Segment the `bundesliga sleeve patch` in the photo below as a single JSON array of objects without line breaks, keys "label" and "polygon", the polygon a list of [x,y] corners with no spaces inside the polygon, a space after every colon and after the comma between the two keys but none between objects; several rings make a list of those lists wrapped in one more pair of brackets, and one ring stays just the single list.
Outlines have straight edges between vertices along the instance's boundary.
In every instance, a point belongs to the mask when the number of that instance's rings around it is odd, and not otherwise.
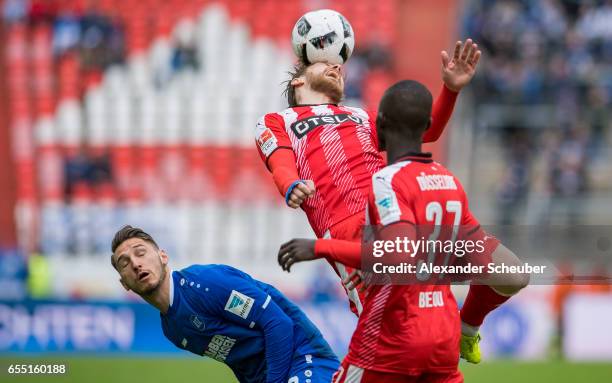
[{"label": "bundesliga sleeve patch", "polygon": [[385,225],[398,221],[400,219],[401,213],[395,192],[392,188],[391,183],[392,175],[378,173],[380,174],[374,176],[373,182],[373,186],[376,208],[382,224]]},{"label": "bundesliga sleeve patch", "polygon": [[254,299],[239,292],[233,289],[225,306],[225,311],[228,311],[244,319],[247,318],[254,303]]},{"label": "bundesliga sleeve patch", "polygon": [[263,154],[267,157],[278,147],[278,142],[276,138],[270,129],[258,123],[258,129],[257,143],[259,147]]}]

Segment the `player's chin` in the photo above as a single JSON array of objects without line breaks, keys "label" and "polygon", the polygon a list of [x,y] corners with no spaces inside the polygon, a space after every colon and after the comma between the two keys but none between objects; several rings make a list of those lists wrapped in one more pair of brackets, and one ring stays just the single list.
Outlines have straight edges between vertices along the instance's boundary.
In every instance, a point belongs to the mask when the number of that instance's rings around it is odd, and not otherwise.
[{"label": "player's chin", "polygon": [[144,294],[148,294],[152,292],[157,288],[158,284],[155,280],[155,276],[151,275],[144,279],[136,282],[137,285],[133,290],[139,294],[143,295]]}]

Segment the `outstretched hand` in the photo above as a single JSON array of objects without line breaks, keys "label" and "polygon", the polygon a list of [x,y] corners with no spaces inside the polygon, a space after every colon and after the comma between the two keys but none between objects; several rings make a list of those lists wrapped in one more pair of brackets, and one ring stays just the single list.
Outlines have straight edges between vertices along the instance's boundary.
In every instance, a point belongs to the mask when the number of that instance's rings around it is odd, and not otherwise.
[{"label": "outstretched hand", "polygon": [[458,92],[466,85],[470,82],[474,75],[480,58],[482,53],[478,48],[477,44],[470,39],[468,39],[463,43],[457,40],[452,59],[446,51],[441,51],[442,67],[442,77],[443,81],[448,88],[453,91]]},{"label": "outstretched hand", "polygon": [[282,269],[289,272],[292,265],[299,262],[312,260],[316,259],[315,252],[315,240],[305,239],[292,239],[292,240],[282,245],[281,246],[278,253],[278,262]]}]

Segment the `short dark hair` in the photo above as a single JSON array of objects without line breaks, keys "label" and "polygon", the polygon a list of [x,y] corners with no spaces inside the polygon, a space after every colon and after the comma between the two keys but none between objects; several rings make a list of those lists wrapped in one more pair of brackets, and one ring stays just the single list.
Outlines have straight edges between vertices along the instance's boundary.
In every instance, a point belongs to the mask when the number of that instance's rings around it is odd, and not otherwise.
[{"label": "short dark hair", "polygon": [[140,228],[134,227],[130,225],[125,225],[118,231],[116,233],[112,241],[111,248],[112,252],[111,257],[111,263],[116,270],[116,265],[113,256],[117,248],[124,242],[129,239],[134,238],[139,238],[153,245],[157,249],[159,248],[157,244],[153,238],[147,233]]},{"label": "short dark hair", "polygon": [[394,84],[385,91],[381,100],[379,107],[379,117],[383,122],[385,129],[406,133],[413,137],[417,137],[421,134],[428,128],[430,120],[432,108],[433,98],[428,89],[422,84],[416,81],[410,80],[404,80]]},{"label": "short dark hair", "polygon": [[295,79],[300,77],[304,75],[308,67],[309,66],[300,61],[294,65],[293,69],[287,72],[290,77],[290,79],[285,82],[285,89],[283,93],[287,98],[287,100],[289,107],[294,107],[298,105],[295,93],[295,87],[290,83]]}]

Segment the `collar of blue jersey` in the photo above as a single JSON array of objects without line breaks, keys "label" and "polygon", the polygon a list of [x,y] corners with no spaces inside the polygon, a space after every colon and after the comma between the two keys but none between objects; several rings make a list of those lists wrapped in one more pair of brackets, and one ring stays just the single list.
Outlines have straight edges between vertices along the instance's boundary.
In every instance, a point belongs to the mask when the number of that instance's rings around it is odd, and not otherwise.
[{"label": "collar of blue jersey", "polygon": [[[170,268],[168,271],[170,275],[169,282],[169,306],[165,316],[172,316],[176,310],[177,308],[177,303],[175,298],[176,291],[176,287],[174,286],[175,280],[173,273],[174,273]],[[161,316],[165,315],[160,313]]]},{"label": "collar of blue jersey", "polygon": [[425,163],[429,163],[433,162],[432,156],[432,152],[408,152],[400,156],[394,161],[392,162],[395,163],[405,161],[412,161]]}]

